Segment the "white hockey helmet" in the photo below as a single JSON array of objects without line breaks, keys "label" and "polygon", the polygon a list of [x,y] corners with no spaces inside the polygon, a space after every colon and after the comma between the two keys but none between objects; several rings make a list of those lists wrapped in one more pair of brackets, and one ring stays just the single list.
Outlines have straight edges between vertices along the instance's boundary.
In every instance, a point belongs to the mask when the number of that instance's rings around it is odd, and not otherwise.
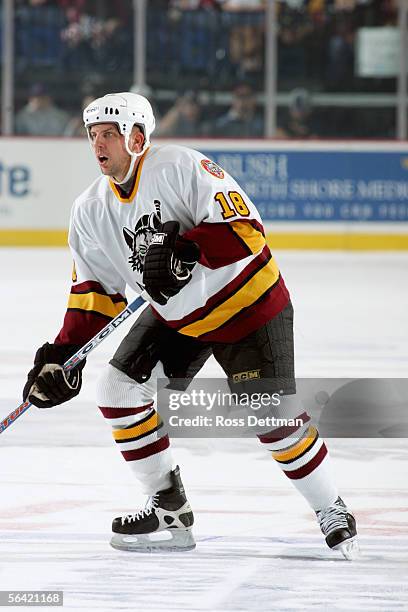
[{"label": "white hockey helmet", "polygon": [[[122,184],[128,181],[132,173],[137,157],[141,156],[150,145],[150,137],[155,128],[155,119],[152,107],[149,101],[145,97],[135,93],[129,92],[124,92],[120,93],[111,93],[96,99],[89,104],[83,111],[83,120],[89,136],[89,127],[96,124],[105,123],[114,123],[118,126],[119,131],[125,138],[125,146],[127,151],[131,157],[131,161],[127,175],[121,183]],[[129,138],[134,125],[139,126],[143,132],[145,139],[143,147],[140,153],[135,153],[130,150],[129,145]]]}]

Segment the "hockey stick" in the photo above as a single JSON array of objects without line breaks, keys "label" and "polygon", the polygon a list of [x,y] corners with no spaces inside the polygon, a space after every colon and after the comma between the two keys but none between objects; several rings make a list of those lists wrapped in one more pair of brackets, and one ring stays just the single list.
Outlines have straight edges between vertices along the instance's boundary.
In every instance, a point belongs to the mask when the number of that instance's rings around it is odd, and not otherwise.
[{"label": "hockey stick", "polygon": [[[75,367],[78,363],[87,357],[89,353],[93,351],[97,346],[129,317],[145,303],[144,292],[132,302],[120,313],[113,319],[97,334],[65,362],[63,366],[64,371],[69,371]],[[31,406],[31,402],[25,401],[16,409],[8,415],[5,419],[0,422],[0,434],[7,428]]]}]

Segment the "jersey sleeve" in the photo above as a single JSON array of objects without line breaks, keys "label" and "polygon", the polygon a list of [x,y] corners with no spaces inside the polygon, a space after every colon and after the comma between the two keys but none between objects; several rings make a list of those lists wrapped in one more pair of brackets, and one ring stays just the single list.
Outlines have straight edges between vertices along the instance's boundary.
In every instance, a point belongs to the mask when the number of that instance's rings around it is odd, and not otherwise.
[{"label": "jersey sleeve", "polygon": [[55,340],[57,344],[70,344],[83,345],[102,329],[111,320],[126,307],[125,289],[126,285],[125,281],[119,277],[108,258],[95,241],[89,228],[89,219],[74,205],[71,220],[69,234],[69,244],[73,259],[72,284],[68,300],[67,310],[64,319],[63,325]]},{"label": "jersey sleeve", "polygon": [[187,239],[194,240],[200,247],[201,253],[200,264],[212,269],[223,267],[247,257],[261,252],[266,246],[265,234],[258,211],[250,199],[235,181],[215,163],[198,153],[191,161],[189,189],[185,196],[189,207],[193,214],[195,226],[183,235]]}]

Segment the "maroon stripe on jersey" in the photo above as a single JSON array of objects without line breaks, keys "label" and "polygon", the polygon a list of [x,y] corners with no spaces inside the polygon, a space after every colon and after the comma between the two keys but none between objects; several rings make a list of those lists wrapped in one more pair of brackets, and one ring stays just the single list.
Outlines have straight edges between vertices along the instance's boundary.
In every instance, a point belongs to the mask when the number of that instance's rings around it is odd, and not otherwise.
[{"label": "maroon stripe on jersey", "polygon": [[106,316],[96,312],[72,309],[68,309],[65,315],[63,326],[56,338],[54,342],[57,344],[76,344],[81,346],[87,342],[106,326],[107,322],[111,321],[112,317]]},{"label": "maroon stripe on jersey", "polygon": [[276,316],[286,307],[289,302],[289,294],[281,276],[276,284],[265,293],[255,302],[248,307],[241,310],[225,323],[221,326],[214,330],[198,337],[199,340],[210,342],[224,342],[229,343],[238,341],[256,330]]},{"label": "maroon stripe on jersey", "polygon": [[327,448],[324,442],[318,453],[305,465],[297,469],[292,471],[288,471],[284,470],[284,473],[291,479],[300,479],[305,477],[311,473],[315,469],[319,466],[327,454]]},{"label": "maroon stripe on jersey", "polygon": [[123,456],[126,461],[131,461],[143,459],[153,455],[162,451],[168,448],[170,444],[168,435],[165,436],[156,441],[141,448],[127,451],[121,451]]},{"label": "maroon stripe on jersey", "polygon": [[[229,223],[210,223],[202,222],[197,226],[185,233],[183,237],[189,240],[195,241],[200,247],[201,253],[199,263],[211,269],[216,269],[238,261],[252,254],[252,252],[248,246],[229,225]],[[248,220],[240,218],[239,222],[249,224],[265,236],[263,228],[256,220]]]},{"label": "maroon stripe on jersey", "polygon": [[153,403],[147,405],[142,407],[123,408],[103,407],[99,407],[99,408],[103,415],[107,419],[113,419],[125,417],[138,414],[152,407]]},{"label": "maroon stripe on jersey", "polygon": [[265,236],[265,233],[263,225],[256,220],[254,219],[249,220],[249,222],[252,226],[264,236]]},{"label": "maroon stripe on jersey", "polygon": [[181,319],[168,321],[162,318],[153,308],[154,314],[166,324],[174,329],[178,329],[196,321],[200,319],[204,319],[210,312],[229,298],[248,282],[260,269],[266,265],[271,258],[271,254],[268,246],[266,245],[261,253],[246,266],[237,276],[214,295],[208,299],[205,305],[195,310]]},{"label": "maroon stripe on jersey", "polygon": [[71,286],[71,294],[77,294],[96,293],[100,295],[105,295],[109,296],[113,303],[122,302],[127,303],[126,298],[119,293],[113,294],[108,294],[102,286],[101,284],[96,281],[87,281],[82,283]]},{"label": "maroon stripe on jersey", "polygon": [[[237,239],[241,245],[241,249],[243,254],[240,259],[254,254],[250,248],[239,234],[240,233],[236,232],[230,224],[225,224],[228,229],[228,231],[234,235],[233,237],[236,241]],[[241,223],[244,222],[248,223],[248,221],[243,220],[245,221],[241,221]],[[224,243],[222,243],[223,245],[223,249],[224,247]],[[231,263],[233,262],[229,262],[227,263]]]},{"label": "maroon stripe on jersey", "polygon": [[[289,426],[287,427],[283,427],[277,428],[268,433],[257,436],[261,443],[271,443],[280,441],[290,436],[300,429],[301,426]],[[295,419],[301,419],[304,424],[310,421],[309,415],[305,412],[300,415]]]}]

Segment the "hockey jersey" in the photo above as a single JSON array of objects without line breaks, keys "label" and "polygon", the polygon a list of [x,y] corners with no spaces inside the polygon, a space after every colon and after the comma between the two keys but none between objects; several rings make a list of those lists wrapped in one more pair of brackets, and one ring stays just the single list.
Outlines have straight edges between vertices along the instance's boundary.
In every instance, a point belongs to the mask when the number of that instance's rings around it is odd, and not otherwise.
[{"label": "hockey jersey", "polygon": [[155,315],[180,333],[206,341],[233,342],[247,335],[278,314],[288,303],[289,295],[274,259],[266,243],[264,229],[257,209],[235,180],[219,166],[197,151],[173,144],[150,147],[140,159],[130,192],[126,193],[106,176],[101,176],[77,198],[72,209],[69,234],[69,243],[74,261],[73,282],[63,326],[56,339],[57,343],[84,344],[125,307],[125,289],[127,285],[137,291],[143,290],[143,262],[150,242],[161,223],[171,220],[180,221],[180,234],[200,245],[201,256],[192,273],[191,281],[164,306],[151,302]]}]

